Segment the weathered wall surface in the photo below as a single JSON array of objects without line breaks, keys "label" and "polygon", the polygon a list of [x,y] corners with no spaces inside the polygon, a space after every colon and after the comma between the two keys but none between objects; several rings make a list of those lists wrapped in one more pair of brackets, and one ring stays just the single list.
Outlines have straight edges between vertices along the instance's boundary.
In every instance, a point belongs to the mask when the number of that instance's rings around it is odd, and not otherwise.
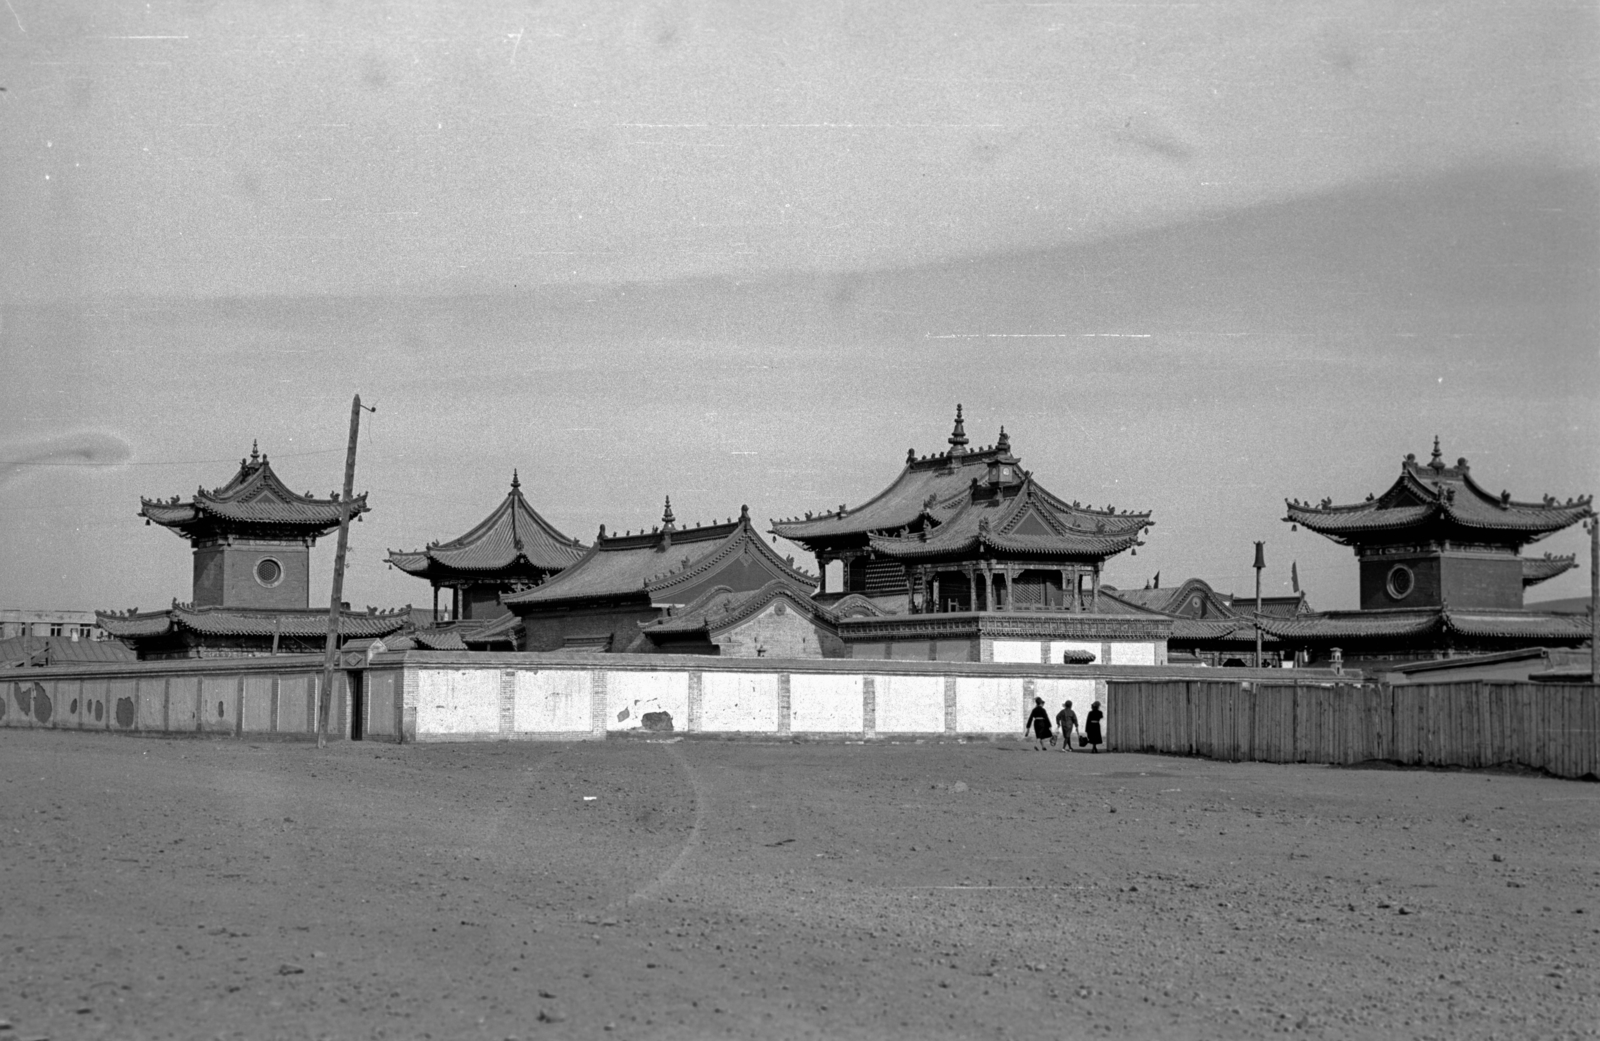
[{"label": "weathered wall surface", "polygon": [[794,733],[837,733],[860,734],[864,726],[864,710],[863,677],[858,674],[825,674],[819,675],[793,674],[789,677],[790,691],[790,709],[789,730]]},{"label": "weathered wall surface", "polygon": [[595,674],[590,672],[553,671],[519,671],[514,673],[514,706],[512,717],[512,732],[543,734],[587,734],[594,729],[593,696],[595,689]]},{"label": "weathered wall surface", "polygon": [[880,675],[875,677],[875,711],[874,730],[879,734],[910,733],[943,733],[945,729],[944,677],[936,675]]},{"label": "weathered wall surface", "polygon": [[416,727],[419,734],[425,733],[443,738],[490,738],[500,733],[500,698],[501,676],[499,669],[456,669],[452,670],[428,670],[419,674],[416,695]]},{"label": "weathered wall surface", "polygon": [[701,730],[709,731],[773,733],[778,730],[779,676],[775,671],[767,673],[705,673],[702,680]]},{"label": "weathered wall surface", "polygon": [[611,672],[607,674],[606,728],[625,732],[647,726],[645,716],[650,715],[649,729],[680,731],[686,729],[688,720],[689,673],[681,671],[667,672]]}]

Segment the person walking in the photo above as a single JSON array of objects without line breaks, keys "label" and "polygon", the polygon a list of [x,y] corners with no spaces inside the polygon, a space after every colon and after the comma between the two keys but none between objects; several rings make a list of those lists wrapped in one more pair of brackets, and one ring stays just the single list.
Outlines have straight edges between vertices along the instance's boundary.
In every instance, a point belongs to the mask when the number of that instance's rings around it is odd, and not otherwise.
[{"label": "person walking", "polygon": [[1069,700],[1064,702],[1063,708],[1056,714],[1056,723],[1062,739],[1062,752],[1070,752],[1073,735],[1077,732],[1079,724],[1078,718],[1072,707],[1072,702]]},{"label": "person walking", "polygon": [[1047,751],[1046,742],[1051,739],[1051,722],[1042,697],[1034,697],[1035,704],[1025,723],[1024,732],[1025,736],[1031,728],[1036,739],[1036,750]]},{"label": "person walking", "polygon": [[1096,701],[1092,703],[1091,708],[1086,718],[1086,736],[1093,752],[1097,753],[1099,744],[1103,742],[1102,727],[1102,722],[1104,715],[1100,707],[1100,703]]}]

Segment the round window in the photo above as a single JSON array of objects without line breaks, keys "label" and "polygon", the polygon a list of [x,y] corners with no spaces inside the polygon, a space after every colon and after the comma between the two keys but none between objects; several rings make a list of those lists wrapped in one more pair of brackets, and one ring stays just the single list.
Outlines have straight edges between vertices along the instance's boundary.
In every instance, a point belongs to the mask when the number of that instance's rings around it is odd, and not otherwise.
[{"label": "round window", "polygon": [[283,579],[283,568],[280,562],[275,559],[269,557],[260,559],[255,566],[254,573],[257,581],[264,586],[270,587],[278,584]]},{"label": "round window", "polygon": [[1398,600],[1404,599],[1413,591],[1415,584],[1415,579],[1413,571],[1405,565],[1395,565],[1388,573],[1386,585],[1387,594],[1393,599]]}]

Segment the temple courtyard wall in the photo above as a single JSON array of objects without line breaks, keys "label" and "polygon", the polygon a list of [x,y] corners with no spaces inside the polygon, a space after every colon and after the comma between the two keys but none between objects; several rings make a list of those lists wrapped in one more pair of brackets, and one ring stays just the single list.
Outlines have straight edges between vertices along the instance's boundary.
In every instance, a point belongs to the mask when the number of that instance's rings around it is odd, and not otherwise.
[{"label": "temple courtyard wall", "polygon": [[[603,739],[608,735],[640,730],[665,734],[872,739],[929,736],[1018,736],[1035,697],[1043,698],[1052,715],[1071,699],[1081,721],[1095,699],[1103,703],[1115,744],[1115,682],[1284,680],[1284,671],[1147,665],[1046,665],[1035,663],[801,659],[729,659],[696,655],[564,654],[408,651],[344,656],[334,673],[329,737],[412,742]],[[116,667],[66,666],[18,670],[0,678],[0,728],[35,727],[138,733],[300,738],[313,736],[323,668],[319,655],[127,663]],[[1298,673],[1307,682],[1333,682],[1332,673]]]}]

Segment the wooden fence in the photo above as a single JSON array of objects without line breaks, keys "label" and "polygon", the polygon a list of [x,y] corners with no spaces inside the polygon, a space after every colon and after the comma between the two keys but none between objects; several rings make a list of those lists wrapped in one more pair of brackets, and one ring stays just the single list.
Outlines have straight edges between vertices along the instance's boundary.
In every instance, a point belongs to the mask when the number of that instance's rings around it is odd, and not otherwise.
[{"label": "wooden fence", "polygon": [[1110,682],[1108,688],[1107,743],[1121,750],[1185,754],[1232,761],[1348,763],[1379,760],[1412,765],[1473,768],[1511,766],[1541,769],[1560,777],[1576,778],[1600,774],[1600,688],[1593,685],[1467,682],[1427,685],[1297,684],[1198,681]]}]

